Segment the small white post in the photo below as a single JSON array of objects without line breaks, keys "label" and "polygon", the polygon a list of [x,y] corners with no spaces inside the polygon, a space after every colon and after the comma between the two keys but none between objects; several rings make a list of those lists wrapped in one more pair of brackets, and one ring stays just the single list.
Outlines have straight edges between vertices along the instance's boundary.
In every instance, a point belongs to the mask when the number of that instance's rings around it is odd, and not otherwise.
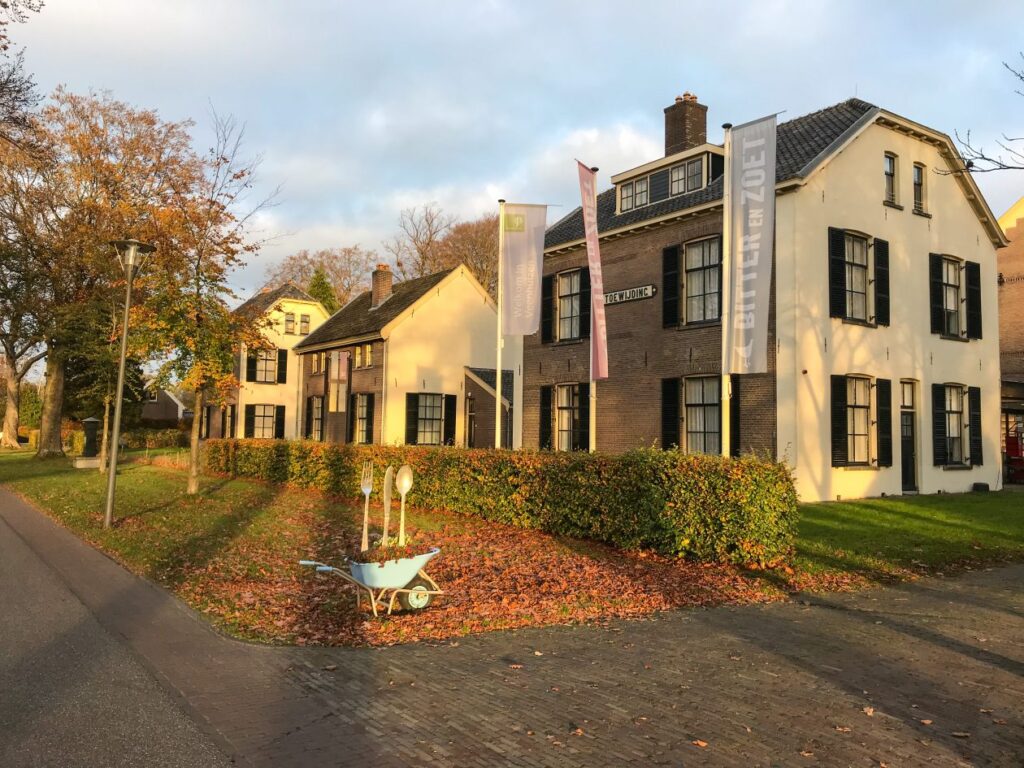
[{"label": "small white post", "polygon": [[497,318],[496,351],[495,421],[495,448],[499,449],[503,446],[501,440],[502,382],[502,350],[503,346],[502,321],[502,275],[505,217],[505,199],[499,199],[499,232],[497,278]]}]

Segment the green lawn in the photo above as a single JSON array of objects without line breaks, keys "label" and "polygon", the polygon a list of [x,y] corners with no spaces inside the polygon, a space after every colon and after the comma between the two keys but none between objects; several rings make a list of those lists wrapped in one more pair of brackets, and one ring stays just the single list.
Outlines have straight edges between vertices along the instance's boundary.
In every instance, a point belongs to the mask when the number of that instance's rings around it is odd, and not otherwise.
[{"label": "green lawn", "polygon": [[813,574],[850,573],[873,580],[897,578],[916,573],[936,572],[1004,561],[1024,559],[1024,493],[1017,491],[900,497],[802,505],[795,568]]}]

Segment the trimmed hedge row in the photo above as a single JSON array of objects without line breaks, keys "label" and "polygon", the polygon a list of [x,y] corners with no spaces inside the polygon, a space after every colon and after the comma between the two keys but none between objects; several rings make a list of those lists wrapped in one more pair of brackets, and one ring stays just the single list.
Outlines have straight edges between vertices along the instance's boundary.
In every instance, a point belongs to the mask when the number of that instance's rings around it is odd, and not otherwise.
[{"label": "trimmed hedge row", "polygon": [[417,507],[446,509],[516,526],[608,543],[624,549],[653,549],[659,553],[752,566],[771,566],[784,560],[792,551],[797,521],[797,495],[787,466],[750,457],[736,459],[643,448],[619,455],[392,446],[352,446],[299,441],[213,439],[206,441],[206,461],[208,470],[352,497],[358,496],[362,462],[373,460],[378,497],[386,465],[410,464],[416,481],[407,501]]},{"label": "trimmed hedge row", "polygon": [[[188,447],[189,442],[189,433],[176,429],[155,429],[142,428],[125,431],[120,434],[120,441],[123,446],[129,449]],[[71,432],[67,441],[68,451],[73,455],[79,455],[84,451],[85,438],[84,431],[76,430]],[[97,437],[97,442],[102,441],[102,432]]]}]

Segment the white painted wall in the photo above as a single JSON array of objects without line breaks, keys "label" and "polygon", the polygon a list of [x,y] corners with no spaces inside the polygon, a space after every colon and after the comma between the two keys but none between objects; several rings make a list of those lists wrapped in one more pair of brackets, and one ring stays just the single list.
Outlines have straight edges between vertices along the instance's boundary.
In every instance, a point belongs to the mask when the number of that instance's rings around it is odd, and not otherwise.
[{"label": "white painted wall", "polygon": [[[405,397],[408,392],[451,394],[457,395],[456,445],[464,445],[465,366],[494,368],[496,364],[496,307],[485,291],[463,266],[429,292],[390,329],[386,329],[386,370],[383,443],[402,444],[405,438]],[[516,372],[516,401],[514,411],[514,447],[521,445],[521,385],[522,339],[506,338],[502,366]]]},{"label": "white painted wall", "polygon": [[[918,486],[922,493],[967,491],[976,481],[1000,488],[998,320],[995,247],[954,177],[935,174],[934,170],[947,167],[935,146],[875,123],[813,175],[797,192],[778,196],[776,221],[778,454],[795,467],[798,492],[803,500],[852,498],[902,493],[899,424],[899,380],[917,379]],[[880,469],[832,468],[830,454],[830,375],[858,374],[893,380],[893,467]],[[851,228],[890,242],[891,322],[890,327],[866,328],[829,318],[827,227]],[[943,339],[930,333],[928,256],[931,251],[981,263],[983,339],[965,343]],[[946,470],[932,466],[931,384],[949,382],[982,388],[984,466],[965,470]],[[902,211],[884,206],[883,154],[888,150],[899,155],[898,186]],[[912,166],[915,161],[927,165],[926,218],[913,214]]]},{"label": "white painted wall", "polygon": [[[236,423],[236,437],[244,437],[244,409],[247,404],[285,406],[285,439],[298,439],[302,434],[300,399],[301,387],[301,357],[293,351],[294,346],[307,337],[298,333],[300,314],[310,314],[310,333],[329,317],[320,303],[283,298],[267,315],[270,325],[263,333],[271,345],[278,349],[292,350],[288,356],[287,382],[283,384],[262,383],[245,381],[247,354],[245,346],[241,348],[239,373],[240,385],[237,395],[238,401]],[[285,313],[293,312],[296,318],[294,334],[285,334]]]}]

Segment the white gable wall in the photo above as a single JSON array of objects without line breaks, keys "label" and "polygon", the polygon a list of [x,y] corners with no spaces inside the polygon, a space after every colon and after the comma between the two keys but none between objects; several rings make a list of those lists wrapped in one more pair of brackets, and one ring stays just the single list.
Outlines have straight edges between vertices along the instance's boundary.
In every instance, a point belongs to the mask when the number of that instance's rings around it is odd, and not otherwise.
[{"label": "white gable wall", "polygon": [[[918,381],[916,412],[918,485],[921,493],[966,491],[977,481],[1000,487],[998,315],[995,248],[955,178],[934,173],[947,166],[935,146],[876,124],[866,129],[795,192],[778,196],[776,225],[778,453],[795,467],[798,492],[803,500],[865,497],[901,493],[900,414],[900,379]],[[856,230],[890,242],[891,326],[868,328],[829,318],[827,230],[830,226]],[[830,375],[860,374],[893,381],[893,466],[889,468],[831,468]],[[961,342],[943,339],[930,333],[928,255],[934,251],[981,263],[983,339]],[[980,387],[983,413],[984,465],[967,470],[943,469],[932,465],[931,383],[953,383]],[[898,154],[898,200],[904,207],[903,211],[884,206],[883,154],[887,151]],[[912,166],[915,161],[926,164],[926,209],[931,219],[913,214]]]}]

